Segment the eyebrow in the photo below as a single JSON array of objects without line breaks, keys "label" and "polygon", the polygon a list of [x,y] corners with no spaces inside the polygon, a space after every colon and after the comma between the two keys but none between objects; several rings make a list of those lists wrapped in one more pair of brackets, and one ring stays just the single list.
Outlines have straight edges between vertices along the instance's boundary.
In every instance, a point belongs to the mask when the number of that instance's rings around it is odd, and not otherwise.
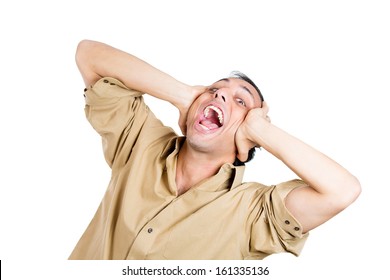
[{"label": "eyebrow", "polygon": [[[254,102],[255,100],[255,99],[252,92],[245,86],[240,85],[241,88],[245,90],[243,91],[245,91],[250,94]],[[219,81],[230,82],[230,79],[226,78],[223,78],[219,80],[215,83],[221,82]]]}]

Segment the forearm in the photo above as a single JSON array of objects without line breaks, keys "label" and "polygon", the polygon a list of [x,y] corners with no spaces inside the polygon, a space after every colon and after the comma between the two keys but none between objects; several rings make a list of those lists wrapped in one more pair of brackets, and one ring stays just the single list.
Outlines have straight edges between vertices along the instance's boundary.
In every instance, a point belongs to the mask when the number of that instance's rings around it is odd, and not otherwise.
[{"label": "forearm", "polygon": [[295,173],[320,194],[339,194],[345,191],[348,192],[347,187],[351,185],[355,185],[356,178],[348,171],[330,158],[307,144],[272,124],[264,120],[260,120],[259,131],[252,130],[251,137],[253,137],[253,141],[275,156],[283,162]]},{"label": "forearm", "polygon": [[121,81],[130,88],[146,93],[163,100],[170,102],[180,110],[189,106],[194,98],[194,94],[191,86],[185,84],[175,79],[169,75],[159,70],[142,60],[130,54],[102,43],[85,40],[79,43],[76,54],[76,61],[86,85],[90,85],[102,77],[108,76],[116,78]]}]

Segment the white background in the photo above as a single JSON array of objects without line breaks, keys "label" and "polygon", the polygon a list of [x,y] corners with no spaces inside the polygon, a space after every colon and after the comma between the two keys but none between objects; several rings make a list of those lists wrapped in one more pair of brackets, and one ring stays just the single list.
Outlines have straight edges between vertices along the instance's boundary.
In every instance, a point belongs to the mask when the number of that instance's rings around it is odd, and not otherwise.
[{"label": "white background", "polygon": [[[1,126],[0,151],[0,256],[4,279],[124,279],[120,269],[129,265],[178,265],[214,267],[218,265],[261,265],[270,267],[269,279],[354,279],[360,276],[383,279],[389,276],[386,259],[390,248],[388,243],[389,203],[389,159],[390,29],[390,10],[386,1],[251,1],[247,0],[147,1],[21,1],[3,2],[0,12],[1,41],[0,46],[0,122]],[[77,43],[85,38],[101,41],[132,53],[182,81],[191,84],[209,84],[235,70],[241,70],[256,81],[268,102],[273,123],[329,155],[356,175],[362,184],[363,193],[353,205],[330,221],[312,232],[300,257],[284,254],[274,255],[261,262],[82,262],[70,262],[66,259],[93,216],[108,184],[110,173],[102,155],[100,139],[84,118],[83,83],[73,60]],[[293,178],[294,174],[265,151],[260,151],[253,162],[248,165],[245,180],[272,184]],[[167,125],[176,126],[177,113],[172,106],[148,98],[149,105]]]}]

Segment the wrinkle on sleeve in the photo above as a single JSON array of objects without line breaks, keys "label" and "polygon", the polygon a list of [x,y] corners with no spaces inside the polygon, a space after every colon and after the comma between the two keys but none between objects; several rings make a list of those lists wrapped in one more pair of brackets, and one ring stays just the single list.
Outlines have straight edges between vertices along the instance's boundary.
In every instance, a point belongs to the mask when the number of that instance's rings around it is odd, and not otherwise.
[{"label": "wrinkle on sleeve", "polygon": [[259,195],[255,203],[260,206],[260,210],[253,214],[254,219],[252,220],[251,229],[250,250],[253,255],[260,254],[271,254],[283,252],[289,252],[296,256],[300,254],[308,235],[302,233],[302,227],[299,223],[288,210],[285,205],[284,201],[289,192],[297,187],[306,186],[306,183],[301,180],[293,180],[269,187]]},{"label": "wrinkle on sleeve", "polygon": [[149,113],[149,109],[144,102],[142,97],[142,93],[128,88],[121,82],[113,78],[105,77],[96,82],[94,85],[85,90],[85,114],[92,127],[101,135],[104,154],[106,161],[111,168],[124,165],[128,158],[146,119]]}]

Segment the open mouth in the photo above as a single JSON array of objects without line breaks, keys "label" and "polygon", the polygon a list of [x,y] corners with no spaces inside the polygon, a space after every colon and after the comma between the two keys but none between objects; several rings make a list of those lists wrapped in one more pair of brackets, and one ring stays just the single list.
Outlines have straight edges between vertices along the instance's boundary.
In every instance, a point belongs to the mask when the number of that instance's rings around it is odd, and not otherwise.
[{"label": "open mouth", "polygon": [[206,130],[212,130],[217,129],[223,126],[224,120],[224,118],[223,113],[221,109],[213,105],[209,105],[207,106],[206,106],[203,112],[203,116],[200,121],[199,123],[201,127],[202,127]]}]

